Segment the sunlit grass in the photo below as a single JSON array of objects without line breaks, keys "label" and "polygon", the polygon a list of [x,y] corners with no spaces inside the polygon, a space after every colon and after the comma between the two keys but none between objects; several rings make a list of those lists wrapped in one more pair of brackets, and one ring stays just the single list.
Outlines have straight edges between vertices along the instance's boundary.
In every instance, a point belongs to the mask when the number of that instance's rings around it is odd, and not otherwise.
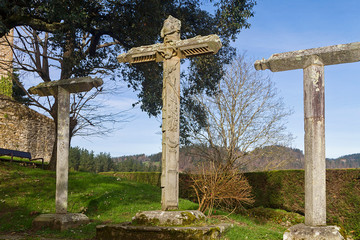
[{"label": "sunlit grass", "polygon": [[[45,164],[43,165],[45,166],[49,164],[46,162],[42,163],[42,160],[31,160],[31,161],[28,159],[27,158],[13,157],[13,161],[19,164],[23,163],[27,164],[32,163],[30,164],[35,164],[39,166],[41,166],[41,164]],[[11,156],[0,156],[0,158],[4,160],[11,161]]]},{"label": "sunlit grass", "polygon": [[[95,237],[96,225],[107,223],[119,223],[129,221],[138,211],[157,210],[161,209],[161,189],[150,185],[133,182],[113,177],[81,172],[69,172],[69,188],[68,211],[85,213],[91,220],[90,224],[77,229],[60,232],[50,230],[32,231],[31,225],[34,218],[41,213],[55,213],[55,172],[28,168],[8,163],[0,163],[0,234],[19,233],[27,233],[33,236],[50,238],[59,237],[73,239],[89,239]],[[224,239],[281,239],[285,228],[277,224],[258,222],[247,216],[233,215],[223,218],[235,225],[227,234]],[[181,199],[179,205],[181,210],[197,209],[198,205],[187,200]],[[217,211],[220,216],[227,215],[225,212]],[[209,223],[218,221],[210,219]]]}]

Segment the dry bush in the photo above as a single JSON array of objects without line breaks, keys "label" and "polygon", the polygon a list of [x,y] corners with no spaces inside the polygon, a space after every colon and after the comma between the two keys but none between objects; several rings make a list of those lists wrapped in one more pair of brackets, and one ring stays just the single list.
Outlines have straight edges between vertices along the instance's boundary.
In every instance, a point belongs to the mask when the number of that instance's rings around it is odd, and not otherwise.
[{"label": "dry bush", "polygon": [[208,215],[211,215],[215,207],[217,207],[228,210],[241,207],[245,204],[248,205],[252,204],[254,201],[251,191],[251,187],[244,175],[237,170],[229,167],[228,165],[223,166],[211,162],[209,163],[200,165],[196,173],[190,174],[192,182],[192,187],[196,194],[198,200],[199,206],[198,210],[202,212],[208,211]]}]

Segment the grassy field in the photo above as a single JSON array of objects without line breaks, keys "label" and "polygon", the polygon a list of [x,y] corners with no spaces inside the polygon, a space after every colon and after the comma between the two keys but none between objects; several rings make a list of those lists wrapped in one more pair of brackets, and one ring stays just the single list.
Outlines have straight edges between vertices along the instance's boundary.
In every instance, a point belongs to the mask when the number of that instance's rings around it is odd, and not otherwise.
[{"label": "grassy field", "polygon": [[[96,225],[107,223],[117,223],[128,221],[139,211],[160,209],[160,199],[161,193],[159,188],[145,184],[137,183],[113,177],[81,172],[70,172],[69,177],[69,212],[83,212],[91,219],[91,223],[78,229],[61,232],[48,230],[32,231],[31,225],[34,218],[41,213],[55,213],[55,172],[23,167],[13,164],[0,162],[0,240],[2,235],[14,235],[21,236],[25,239],[55,238],[64,239],[94,239]],[[268,239],[282,239],[282,235],[286,228],[279,223],[287,221],[286,217],[282,219],[274,219],[268,222],[261,218],[256,218],[259,214],[251,214],[243,216],[233,214],[229,216],[223,212],[217,211],[218,215],[208,221],[212,222],[223,221],[233,222],[234,226],[223,239],[247,239],[251,240]],[[180,198],[180,209],[197,209],[197,204]]]},{"label": "grassy field", "polygon": [[[48,164],[49,163],[44,162],[43,164],[42,162],[42,160],[30,160],[25,158],[13,157],[13,162],[15,162],[20,165],[25,166],[37,165],[38,168],[42,167],[42,163],[44,167],[45,169]],[[11,160],[11,156],[0,156],[0,159],[3,160],[10,162]]]}]

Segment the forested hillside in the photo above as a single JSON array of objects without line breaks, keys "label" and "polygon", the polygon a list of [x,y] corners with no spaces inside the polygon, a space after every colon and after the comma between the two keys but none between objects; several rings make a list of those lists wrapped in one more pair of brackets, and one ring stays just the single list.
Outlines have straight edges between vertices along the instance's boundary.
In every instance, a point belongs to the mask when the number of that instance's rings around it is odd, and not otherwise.
[{"label": "forested hillside", "polygon": [[335,159],[327,159],[327,168],[359,168],[360,166],[360,153],[356,153],[356,154],[345,155]]},{"label": "forested hillside", "polygon": [[[92,172],[96,173],[101,172],[115,171],[122,172],[151,172],[160,171],[160,162],[158,159],[151,161],[153,155],[148,157],[143,154],[131,156],[122,157],[118,158],[112,158],[109,153],[105,153],[95,154],[91,151],[77,147],[71,147],[69,155],[69,166],[70,170],[80,171],[87,172]],[[161,153],[160,156],[161,159]]]},{"label": "forested hillside", "polygon": [[[109,171],[126,172],[161,172],[161,152],[150,155],[141,154],[117,157],[111,157],[109,153],[94,154],[94,152],[79,148],[78,146],[70,149],[69,161],[70,169],[78,171],[95,172],[105,172]],[[257,148],[250,152],[245,154],[240,160],[239,166],[244,172],[262,171],[286,169],[304,169],[304,155],[302,151],[298,149],[281,146],[265,146],[267,147]],[[199,157],[198,148],[189,146],[180,148],[179,170],[182,172],[194,171],[199,164],[204,160]],[[360,168],[360,153],[343,156],[335,159],[326,159],[327,168],[335,169],[338,168]]]}]

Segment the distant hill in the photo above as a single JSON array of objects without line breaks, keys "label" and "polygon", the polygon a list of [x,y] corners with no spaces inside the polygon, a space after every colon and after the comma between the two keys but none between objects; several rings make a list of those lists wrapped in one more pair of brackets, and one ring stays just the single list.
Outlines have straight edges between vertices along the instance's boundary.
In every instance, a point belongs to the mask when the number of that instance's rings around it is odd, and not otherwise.
[{"label": "distant hill", "polygon": [[[274,146],[266,146],[261,148],[257,148],[247,154],[240,160],[243,162],[242,167],[243,170],[248,172],[255,171],[282,170],[289,169],[304,169],[304,153],[299,149],[282,146],[272,145]],[[202,161],[196,152],[196,147],[187,146],[180,149],[179,172],[192,171],[198,163]],[[112,158],[114,162],[118,163],[135,162],[149,166],[152,165],[159,167],[161,166],[161,152],[154,154],[148,156],[144,154],[140,154],[127,156],[117,157]],[[326,167],[331,169],[342,168],[360,168],[360,153],[343,156],[335,159],[326,159]]]},{"label": "distant hill", "polygon": [[326,165],[327,163],[327,168],[360,168],[360,153],[355,153],[357,154],[351,154],[339,157],[340,158],[332,159],[327,159]]},{"label": "distant hill", "polygon": [[125,161],[131,159],[141,162],[160,162],[161,160],[161,153],[162,152],[150,155],[148,155],[148,156],[144,154],[129,155],[118,157],[114,157],[112,158],[114,162],[120,162]]},{"label": "distant hill", "polygon": [[114,169],[115,171],[128,172],[152,172],[156,171],[156,172],[160,171],[161,163],[161,153],[157,153],[157,154],[150,155],[148,156],[144,154],[128,155],[129,156],[113,157],[112,159],[115,164],[115,168]]},{"label": "distant hill", "polygon": [[272,146],[266,146],[261,148],[257,148],[245,155],[244,160],[246,164],[244,170],[248,172],[255,171],[260,171],[292,169],[304,169],[304,155],[302,151],[298,149],[282,146],[274,145]]}]

